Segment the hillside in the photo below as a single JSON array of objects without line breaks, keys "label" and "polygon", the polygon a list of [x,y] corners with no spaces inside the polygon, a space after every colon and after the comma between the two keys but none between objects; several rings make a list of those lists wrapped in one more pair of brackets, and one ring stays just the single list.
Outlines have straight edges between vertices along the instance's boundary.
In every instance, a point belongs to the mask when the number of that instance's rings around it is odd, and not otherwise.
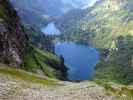
[{"label": "hillside", "polygon": [[[28,32],[28,33],[32,32],[31,37],[26,33],[27,31],[25,31],[24,26],[23,28],[20,22],[20,19],[17,14],[17,13],[9,2],[8,0],[1,0],[0,3],[0,63],[2,63],[19,68],[32,72],[40,74],[44,74],[42,75],[47,76],[54,78],[62,79],[66,79],[66,70],[67,70],[65,66],[58,57],[51,53],[47,50],[48,48],[51,49],[50,47],[46,47],[49,45],[50,46],[51,44],[48,39],[48,37],[46,41],[45,36],[41,38],[44,38],[41,40],[35,41],[35,39],[37,39],[37,37],[35,37],[33,35],[32,31],[29,31]],[[44,44],[45,46],[43,46],[44,48],[39,47],[38,45],[43,43],[42,42],[42,40],[45,41],[48,42]],[[32,41],[33,38],[30,38],[33,37],[34,37],[34,40],[34,41]],[[37,42],[36,43],[37,44],[33,43],[33,42]],[[37,36],[39,36],[38,34]]]},{"label": "hillside", "polygon": [[[49,22],[54,20],[58,17],[63,15],[70,10],[77,8],[88,8],[86,7],[91,6],[98,0],[81,0],[83,1],[79,0],[27,0],[29,1],[25,0],[20,1],[16,0],[10,0],[16,9],[21,18],[24,23],[32,25],[36,25],[38,27],[44,27]],[[89,4],[86,4],[86,2],[89,2]],[[31,17],[32,15],[32,19]]]},{"label": "hillside", "polygon": [[21,21],[25,24],[27,24],[31,26],[35,26],[39,28],[42,27],[43,27],[48,24],[48,22],[52,20],[51,16],[50,18],[51,15],[46,12],[49,12],[45,9],[47,4],[42,2],[43,0],[42,1],[34,0],[35,1],[31,0],[29,0],[27,3],[27,0],[20,1],[16,0],[10,0],[10,1],[13,5],[18,13],[19,17],[20,15]]},{"label": "hillside", "polygon": [[104,49],[108,48],[109,50],[109,52],[105,50],[103,50],[103,54],[101,58],[101,62],[97,65],[97,73],[99,74],[95,75],[99,78],[101,78],[118,82],[125,84],[132,84],[133,76],[132,72],[133,72],[132,68],[132,64],[133,46],[132,48],[133,40],[133,32],[132,34],[133,27],[132,29],[133,21],[132,17],[133,13],[133,8],[130,6],[133,5],[133,1],[129,0],[104,0],[100,2],[95,5],[90,12],[94,19],[91,20],[86,23],[86,21],[84,22],[87,29],[92,31],[90,32],[94,33],[90,36],[90,40],[93,45],[98,48],[102,48]]},{"label": "hillside", "polygon": [[0,62],[5,63],[11,65],[18,66],[18,67],[22,66],[24,57],[23,55],[25,55],[26,48],[28,39],[27,40],[27,36],[22,30],[20,22],[16,12],[7,0],[5,1],[1,0],[0,3]]},{"label": "hillside", "polygon": [[125,37],[120,36],[122,37],[119,37],[116,43],[116,46],[117,50],[111,50],[110,53],[106,53],[108,52],[107,48],[106,50],[101,50],[101,60],[99,64],[98,64],[96,68],[97,70],[96,74],[96,78],[106,80],[110,80],[117,83],[128,84],[132,84],[133,82],[133,67],[132,69],[133,65],[132,63],[133,47],[133,37],[129,36]]},{"label": "hillside", "polygon": [[[91,37],[92,43],[95,46],[99,48],[110,48],[115,40],[120,36],[133,35],[132,32],[133,19],[132,18],[133,13],[132,12],[133,8],[131,7],[130,7],[133,3],[132,3],[133,1],[129,0],[102,0],[104,1],[100,1],[92,8],[93,9],[88,11],[90,11],[85,18],[83,18],[82,26],[80,27],[83,27],[85,31],[87,30],[93,33]],[[88,14],[89,16],[93,16],[92,19],[87,21],[88,17],[87,18]]]},{"label": "hillside", "polygon": [[[71,2],[71,0],[51,0],[53,1],[49,0],[27,0],[29,1],[25,0],[20,1],[16,0],[10,0],[12,4],[13,4],[16,9],[22,20],[22,22],[23,22],[30,25],[34,25],[38,27],[43,27],[48,24],[48,22],[52,21],[52,20],[56,19],[56,17],[62,16],[64,13],[71,9],[75,8],[76,7],[77,9],[78,5],[78,2],[74,1]],[[84,2],[85,1],[80,1],[81,6],[83,6]],[[31,17],[32,15],[32,19]]]},{"label": "hillside", "polygon": [[[101,0],[103,1],[99,1],[92,7],[84,10],[84,11],[78,13],[75,13],[73,16],[71,13],[67,13],[67,16],[70,16],[68,17],[62,17],[60,22],[58,21],[57,20],[57,24],[64,34],[64,38],[65,37],[75,40],[76,38],[78,42],[80,36],[82,38],[85,38],[87,43],[91,41],[91,44],[98,48],[110,48],[115,40],[120,36],[133,35],[132,32],[132,21],[133,21],[132,17],[133,13],[132,12],[133,8],[132,7],[133,1],[131,0]],[[80,13],[80,14],[85,13],[84,15],[77,19],[77,16],[79,16],[79,14]],[[69,21],[63,22],[66,20],[71,20]],[[60,25],[65,27],[60,27]],[[89,38],[86,39],[86,37],[87,37]],[[91,40],[89,41],[86,40]],[[72,13],[74,13],[73,11]]]},{"label": "hillside", "polygon": [[[133,100],[133,68],[132,64],[133,44],[132,30],[130,25],[132,25],[132,17],[127,14],[127,16],[121,24],[114,18],[118,17],[118,13],[122,8],[124,11],[124,15],[122,12],[121,16],[125,16],[125,9],[132,9],[132,0],[104,0],[97,3],[94,8],[84,10],[74,10],[75,15],[82,13],[79,17],[75,16],[70,12],[73,17],[72,18],[77,18],[79,20],[77,25],[84,25],[89,24],[87,28],[85,28],[83,33],[81,36],[82,28],[78,26],[79,30],[76,40],[82,39],[86,37],[84,41],[89,41],[96,47],[100,49],[101,55],[101,62],[97,66],[96,78],[91,81],[73,82],[67,82],[67,70],[68,70],[64,64],[64,58],[60,57],[60,58],[53,54],[53,45],[50,37],[44,35],[35,27],[23,26],[17,13],[14,8],[10,3],[9,0],[0,0],[0,100]],[[102,31],[104,24],[108,26],[111,31],[106,32]],[[109,13],[109,16],[107,18],[103,18],[104,12],[105,14]],[[72,35],[68,39],[75,40]],[[86,12],[89,12],[89,18],[92,20],[89,20]],[[73,24],[73,19],[67,22]],[[104,37],[105,33],[109,35],[109,37]],[[98,25],[99,22],[100,27],[92,27]],[[117,25],[116,30],[113,25]],[[109,22],[110,18],[114,21]],[[101,24],[102,20],[105,23]],[[133,11],[127,10],[131,13]],[[106,10],[105,6],[108,5]],[[124,6],[128,4],[128,7]],[[69,15],[67,18],[70,19]],[[105,43],[104,39],[107,40]],[[97,13],[100,11],[102,13]],[[102,39],[100,38],[102,34]],[[100,37],[98,36],[100,33]],[[77,20],[75,19],[74,22]],[[93,40],[98,39],[95,41]],[[38,0],[36,1],[42,1]]]},{"label": "hillside", "polygon": [[[94,47],[98,48],[101,54],[101,60],[99,64],[97,65],[96,70],[97,68],[96,78],[102,79],[105,80],[109,80],[120,83],[127,84],[132,84],[133,82],[132,58],[133,52],[133,46],[132,48],[133,40],[133,27],[132,29],[133,23],[133,1],[131,0],[102,0],[100,1],[99,1],[92,7],[82,11],[78,11],[78,13],[75,13],[75,11],[67,13],[66,17],[62,17],[60,22],[58,21],[57,20],[57,24],[61,31],[64,33],[61,37],[61,39],[71,40],[77,42],[84,43],[88,43]],[[63,28],[60,26],[64,26]],[[79,15],[81,14],[82,16]]]}]

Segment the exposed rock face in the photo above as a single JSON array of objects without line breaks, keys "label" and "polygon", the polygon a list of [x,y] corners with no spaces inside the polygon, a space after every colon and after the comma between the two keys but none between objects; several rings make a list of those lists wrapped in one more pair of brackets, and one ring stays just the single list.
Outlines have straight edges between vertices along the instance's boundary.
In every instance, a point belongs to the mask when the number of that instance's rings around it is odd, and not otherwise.
[{"label": "exposed rock face", "polygon": [[23,56],[25,51],[26,41],[27,41],[26,36],[23,32],[21,26],[20,22],[19,21],[19,17],[18,17],[16,12],[8,1],[9,0],[0,0],[0,62],[5,63],[11,65],[15,65],[13,66],[20,67],[23,63]]}]

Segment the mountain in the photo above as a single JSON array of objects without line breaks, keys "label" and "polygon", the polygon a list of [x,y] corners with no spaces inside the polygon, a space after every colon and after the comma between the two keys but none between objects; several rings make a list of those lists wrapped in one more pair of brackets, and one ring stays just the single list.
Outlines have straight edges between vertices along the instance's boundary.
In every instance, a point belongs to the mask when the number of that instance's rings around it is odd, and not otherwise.
[{"label": "mountain", "polygon": [[77,0],[57,0],[59,1],[55,0],[32,0],[26,1],[28,0],[19,1],[18,3],[18,0],[11,0],[11,1],[14,5],[15,7],[20,8],[26,9],[30,11],[31,9],[31,11],[33,10],[37,12],[40,12],[42,14],[46,14],[50,16],[58,16],[64,14],[64,11],[66,11],[76,8],[82,9],[83,8],[87,6],[85,5],[90,5],[90,6],[96,2],[97,1],[99,0],[92,0],[94,1],[88,0],[83,0],[85,1]]},{"label": "mountain", "polygon": [[63,3],[68,5],[68,4],[73,6],[73,8],[85,9],[86,8],[93,6],[96,1],[100,1],[98,0],[62,0]]},{"label": "mountain", "polygon": [[15,8],[18,13],[18,14],[21,18],[22,22],[25,24],[27,24],[31,26],[41,27],[47,25],[47,24],[51,19],[50,15],[47,15],[47,11],[44,10],[46,9],[42,7],[46,7],[46,4],[41,2],[38,0],[29,0],[27,3],[27,0],[17,1],[19,0],[10,0],[12,4],[13,4]]},{"label": "mountain", "polygon": [[[101,55],[101,59],[99,63],[96,68],[97,70],[96,74],[96,78],[105,80],[110,81],[110,80],[116,82],[124,84],[132,84],[133,82],[133,70],[132,66],[133,44],[133,27],[132,29],[133,23],[133,1],[131,0],[101,0],[96,3],[93,7],[86,9],[85,9],[81,12],[76,14],[75,11],[69,12],[65,17],[61,17],[60,23],[58,20],[57,22],[58,28],[62,31],[60,32],[64,33],[61,37],[61,39],[65,39],[74,41],[82,43],[86,42],[95,47],[100,51]],[[83,16],[77,16],[81,14]]]},{"label": "mountain", "polygon": [[[70,17],[60,17],[61,21],[57,21],[57,26],[58,24],[60,31],[61,29],[63,34],[64,32],[68,37],[72,34],[78,34],[77,36],[82,35],[80,36],[85,36],[81,38],[85,38],[89,36],[90,40],[91,38],[91,43],[98,48],[110,48],[113,43],[113,40],[114,42],[116,38],[120,36],[133,35],[132,30],[133,12],[132,11],[133,9],[132,4],[133,6],[133,1],[131,0],[100,0],[102,1],[98,1],[93,7],[87,9],[83,9],[85,10],[81,12],[85,12],[84,16],[82,16],[76,20],[78,14],[73,15],[70,13],[66,13],[68,14],[66,15]],[[71,24],[69,21],[63,22],[66,20],[71,20]],[[63,28],[59,26],[64,26]],[[72,37],[73,39],[74,35],[72,35]],[[66,34],[67,32],[68,34],[68,35]],[[77,23],[79,24],[74,24]],[[73,11],[72,13],[74,13]],[[76,17],[73,17],[74,16]],[[89,34],[90,33],[92,34]]]},{"label": "mountain", "polygon": [[18,12],[18,13],[23,21],[24,22],[31,25],[35,25],[40,27],[47,25],[50,21],[56,19],[56,17],[62,16],[64,14],[68,12],[68,11],[76,8],[81,9],[85,8],[94,4],[97,0],[92,0],[94,1],[88,0],[81,0],[83,1],[79,0],[27,0],[29,1],[25,0],[10,0]]},{"label": "mountain", "polygon": [[132,61],[133,57],[132,59],[133,51],[133,36],[122,36],[118,37],[118,38],[115,43],[115,47],[118,49],[109,50],[105,49],[106,50],[101,50],[101,60],[99,64],[97,64],[96,70],[97,68],[96,77],[97,78],[109,81],[112,80],[114,82],[124,84],[132,84],[133,82],[133,70],[132,66],[133,67]]},{"label": "mountain", "polygon": [[[87,10],[89,11],[88,15],[90,16],[88,18],[87,16],[83,18],[82,26],[81,27],[85,28],[84,29],[93,33],[91,37],[92,37],[92,42],[95,46],[101,48],[99,47],[110,48],[112,46],[113,42],[114,41],[120,36],[133,35],[132,30],[133,19],[132,18],[133,14],[132,9],[133,11],[133,8],[129,6],[133,5],[133,1],[129,0],[103,0],[96,4],[92,9],[93,10]],[[91,15],[92,17],[92,19],[88,20],[86,20],[90,18]]]},{"label": "mountain", "polygon": [[26,1],[28,0],[19,1],[18,3],[18,0],[11,0],[11,1],[14,5],[16,7],[20,9],[23,9],[21,8],[28,10],[29,11],[33,11],[37,13],[39,13],[43,15],[45,14],[51,16],[57,16],[61,14],[62,13],[62,9],[60,8],[63,8],[63,5],[61,0],[56,1],[58,0],[32,0]]},{"label": "mountain", "polygon": [[[46,49],[50,49],[51,44],[51,40],[49,38],[39,34],[39,32],[33,31],[26,30],[24,26],[21,25],[20,19],[17,14],[17,13],[13,7],[9,2],[8,0],[1,0],[0,3],[0,63],[6,64],[9,66],[20,68],[27,71],[34,73],[42,74],[44,76],[56,78],[61,79],[66,79],[66,70],[67,70],[62,60],[52,53],[48,52],[51,51]],[[40,44],[42,45],[43,42],[43,46],[44,47],[40,46]]]},{"label": "mountain", "polygon": [[79,22],[82,18],[83,17],[86,15],[86,11],[81,9],[74,9],[72,10],[71,10],[62,16],[60,17],[55,21],[57,23],[55,23],[60,30],[64,33],[69,33],[70,31],[70,33],[75,30],[72,30],[76,28],[78,29],[81,27],[78,27]]},{"label": "mountain", "polygon": [[22,22],[24,22],[25,23],[33,26],[34,25],[38,27],[38,26],[40,27],[44,27],[46,25],[52,20],[57,17],[62,15],[65,12],[63,11],[67,11],[64,9],[69,9],[73,7],[70,5],[65,4],[65,6],[61,0],[27,0],[29,1],[25,0],[20,0],[22,1],[14,0],[10,0],[12,4],[13,4],[22,20]]},{"label": "mountain", "polygon": [[[36,38],[43,39],[45,43],[50,40],[45,41],[42,35],[38,35],[37,31],[34,30],[34,28],[30,30],[21,25],[20,20],[16,12],[8,0],[0,0],[0,99],[3,100],[20,100],[18,99],[27,100],[58,100],[61,98],[71,100],[75,99],[78,100],[88,100],[86,99],[95,100],[99,100],[103,99],[108,100],[132,100],[133,96],[133,85],[124,85],[118,84],[111,82],[107,82],[103,79],[90,81],[78,82],[72,82],[60,81],[56,79],[66,79],[66,68],[64,65],[64,60],[59,58],[55,55],[45,50],[45,51],[41,50],[34,42],[41,42]],[[114,58],[113,61],[119,65],[123,64],[122,62],[126,62],[126,66],[132,62],[127,62],[126,58],[130,59],[132,52],[128,52],[132,50],[132,38],[128,36],[129,37],[120,37],[117,41],[117,52],[115,49],[113,55],[119,55],[122,54],[122,56],[116,58],[121,60],[121,63],[118,63]],[[122,74],[125,79],[131,80],[133,77],[127,77],[132,75],[132,70],[125,69],[130,68],[124,66],[125,67],[122,71],[123,74],[126,71],[130,72],[128,75]],[[102,73],[107,75],[110,70],[106,73]],[[117,73],[122,70],[117,70],[116,69]],[[133,66],[129,66],[131,69]],[[128,55],[125,55],[125,51],[126,53]],[[126,82],[131,82],[130,80]],[[102,60],[109,61],[104,59]],[[107,71],[102,71],[105,72]]]},{"label": "mountain", "polygon": [[[82,17],[83,19],[85,15],[86,17],[86,12],[87,14],[86,10],[80,9],[74,9],[72,10],[71,10],[66,13],[62,16],[60,17],[56,20],[55,19],[55,23],[57,27],[61,32],[62,33],[60,37],[63,39],[71,40],[77,42],[87,40],[87,41],[89,40],[88,37],[86,34],[87,32],[87,35],[88,35],[87,31],[86,33],[82,31],[81,28],[80,24],[82,20]],[[85,36],[84,34],[85,33]]]},{"label": "mountain", "polygon": [[[83,28],[85,31],[89,31],[93,34],[90,34],[90,40],[93,46],[97,47],[97,48],[102,48],[102,50],[100,49],[101,53],[101,60],[99,64],[97,66],[97,73],[96,77],[106,80],[111,80],[119,83],[126,84],[132,84],[133,82],[133,71],[132,66],[133,42],[133,27],[132,29],[133,23],[133,1],[131,0],[101,0],[103,1],[99,1],[95,6],[90,9],[88,9],[89,13],[88,14],[89,17],[85,16],[83,19],[81,27],[84,26]],[[90,18],[91,15],[93,17],[89,20],[86,20]]]}]

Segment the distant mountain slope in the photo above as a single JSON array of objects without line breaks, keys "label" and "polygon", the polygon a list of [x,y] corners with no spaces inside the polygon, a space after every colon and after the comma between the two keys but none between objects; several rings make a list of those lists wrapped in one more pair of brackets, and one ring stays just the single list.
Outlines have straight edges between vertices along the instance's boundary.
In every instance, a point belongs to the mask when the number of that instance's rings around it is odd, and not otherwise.
[{"label": "distant mountain slope", "polygon": [[[81,27],[83,27],[85,31],[89,31],[93,33],[91,37],[92,39],[92,43],[97,47],[101,47],[110,48],[115,40],[120,36],[133,35],[133,27],[132,29],[133,23],[133,7],[131,7],[131,5],[133,6],[133,1],[131,0],[102,0],[93,7],[91,11],[90,9],[89,12],[83,19]],[[87,16],[93,16],[92,19],[89,20],[90,17]]]},{"label": "distant mountain slope", "polygon": [[82,0],[84,1],[78,0],[27,0],[29,1],[25,0],[20,1],[16,0],[11,0],[11,1],[17,8],[21,8],[29,10],[33,10],[37,12],[39,12],[43,14],[45,13],[46,14],[52,16],[56,16],[64,14],[64,11],[67,11],[71,9],[77,8],[81,9],[85,7],[87,5],[91,5],[95,3],[95,2],[99,0],[92,0],[94,1],[88,0]]},{"label": "distant mountain slope", "polygon": [[33,26],[33,25],[37,27],[41,27],[46,25],[50,20],[50,18],[51,20],[50,15],[47,15],[45,8],[42,7],[46,7],[46,4],[39,2],[41,1],[35,0],[28,0],[28,3],[27,0],[18,0],[20,1],[16,0],[10,0],[11,2],[14,6],[16,10],[21,18],[22,22],[24,22],[24,24],[27,24]]},{"label": "distant mountain slope", "polygon": [[[41,26],[45,26],[51,19],[58,17],[62,15],[68,11],[76,8],[81,9],[82,9],[89,6],[94,4],[97,0],[92,0],[94,1],[88,0],[10,0],[13,4],[18,12],[23,21],[28,24],[32,25],[36,24],[35,25],[40,27]],[[52,15],[52,18],[51,17]]]},{"label": "distant mountain slope", "polygon": [[50,16],[56,16],[61,14],[62,13],[61,9],[63,5],[61,1],[61,0],[56,1],[58,0],[27,0],[29,1],[25,0],[20,1],[16,0],[11,0],[11,1],[16,7],[21,9],[25,9],[29,11],[33,11],[37,12],[41,14],[46,14]]},{"label": "distant mountain slope", "polygon": [[109,51],[106,49],[105,50],[101,50],[101,60],[99,64],[98,63],[96,68],[97,70],[96,74],[96,78],[112,81],[124,84],[132,84],[133,82],[133,62],[132,64],[133,56],[133,37],[129,36],[126,37],[120,36],[115,43],[115,47],[118,49],[114,49]]},{"label": "distant mountain slope", "polygon": [[[56,20],[56,24],[60,30],[64,33],[71,33],[78,30],[80,29],[79,23],[80,24],[79,22],[83,20],[82,19],[86,14],[87,12],[84,10],[78,9],[74,9],[72,10],[71,10]],[[77,29],[77,30],[73,30],[73,29]]]},{"label": "distant mountain slope", "polygon": [[[64,33],[61,38],[80,42],[80,43],[84,42],[84,41],[88,43],[88,42],[95,47],[98,48],[101,54],[101,58],[100,62],[97,66],[96,70],[96,78],[107,80],[109,80],[125,84],[132,84],[133,82],[133,66],[132,62],[133,58],[133,0],[102,0],[98,2],[94,5],[94,6],[84,11],[86,13],[82,16],[78,16],[81,14],[72,12],[71,13],[67,13],[67,17],[62,17],[60,23],[58,20],[57,22],[57,26],[58,24],[60,30]],[[64,27],[62,29],[61,25],[62,26]],[[79,17],[77,20],[77,16]]]},{"label": "distant mountain slope", "polygon": [[[64,27],[59,27],[62,31],[64,33],[68,33],[68,35],[66,34],[68,37],[71,36],[71,34],[79,34],[76,36],[84,36],[81,38],[86,38],[87,36],[91,37],[88,39],[90,39],[93,45],[99,48],[110,48],[112,45],[113,41],[115,41],[115,39],[121,35],[124,36],[129,35],[133,35],[133,27],[132,29],[133,23],[133,1],[131,0],[103,0],[99,1],[92,7],[85,10],[84,9],[85,14],[76,20],[77,16],[81,15],[77,13],[78,14],[72,15],[71,13],[67,13],[69,17],[63,17],[61,18],[61,22],[57,22],[58,26],[66,26]],[[72,38],[77,35],[72,35],[72,37],[70,38]],[[71,23],[69,23],[70,21],[68,20],[71,20]],[[79,23],[77,24],[74,23]],[[63,22],[62,20],[63,18]],[[74,16],[76,17],[73,17]],[[90,33],[92,34],[89,34]]]},{"label": "distant mountain slope", "polygon": [[68,10],[73,8],[74,7],[70,4],[65,4],[61,1],[63,0],[10,0],[15,7],[23,22],[27,23],[26,24],[39,26],[40,27],[45,26],[50,20],[51,22],[51,19],[58,17],[56,16],[60,16],[66,12]]}]

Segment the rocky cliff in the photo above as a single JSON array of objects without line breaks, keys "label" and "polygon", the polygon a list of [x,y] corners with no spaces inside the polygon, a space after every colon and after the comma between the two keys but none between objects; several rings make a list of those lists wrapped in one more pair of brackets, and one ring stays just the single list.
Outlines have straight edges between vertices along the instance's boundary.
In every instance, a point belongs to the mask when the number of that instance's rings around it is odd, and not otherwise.
[{"label": "rocky cliff", "polygon": [[19,21],[19,17],[18,17],[16,12],[8,1],[9,0],[0,0],[0,62],[4,63],[18,67],[20,67],[23,63],[23,61],[25,50],[27,39],[26,35],[27,34],[23,33],[20,22]]}]

